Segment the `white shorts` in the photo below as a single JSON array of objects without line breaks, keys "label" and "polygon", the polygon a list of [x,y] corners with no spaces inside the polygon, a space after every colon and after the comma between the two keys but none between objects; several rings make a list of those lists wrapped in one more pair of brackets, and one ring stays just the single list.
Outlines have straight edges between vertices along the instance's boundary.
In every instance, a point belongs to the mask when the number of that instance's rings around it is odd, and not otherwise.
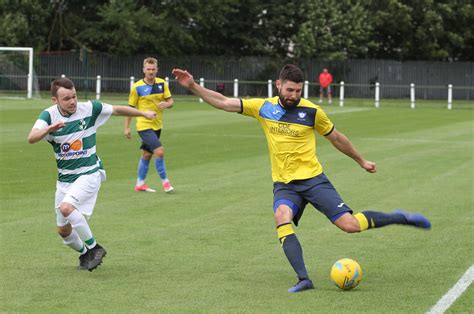
[{"label": "white shorts", "polygon": [[69,223],[60,211],[60,205],[64,202],[71,204],[81,213],[89,219],[93,212],[102,180],[105,181],[106,175],[104,170],[100,170],[96,172],[88,175],[82,175],[74,183],[57,182],[56,187],[55,202],[55,206],[57,226],[64,226]]}]

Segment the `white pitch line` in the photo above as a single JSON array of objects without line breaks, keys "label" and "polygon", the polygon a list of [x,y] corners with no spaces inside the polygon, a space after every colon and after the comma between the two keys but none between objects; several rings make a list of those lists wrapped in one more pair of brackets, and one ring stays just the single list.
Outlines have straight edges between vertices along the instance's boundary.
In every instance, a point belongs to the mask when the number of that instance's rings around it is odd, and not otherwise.
[{"label": "white pitch line", "polygon": [[382,137],[378,138],[372,137],[363,137],[362,140],[375,141],[387,141],[400,142],[404,142],[409,143],[407,142],[420,143],[443,143],[450,144],[454,143],[459,144],[470,144],[474,143],[469,141],[447,140],[435,140],[431,139],[409,138],[384,138]]},{"label": "white pitch line", "polygon": [[354,112],[368,111],[372,109],[369,108],[354,108],[350,109],[342,109],[339,111],[325,110],[325,111],[328,115],[341,114],[349,113]]},{"label": "white pitch line", "polygon": [[469,268],[458,281],[430,310],[427,314],[433,314],[444,313],[463,293],[474,281],[474,265],[471,265]]}]

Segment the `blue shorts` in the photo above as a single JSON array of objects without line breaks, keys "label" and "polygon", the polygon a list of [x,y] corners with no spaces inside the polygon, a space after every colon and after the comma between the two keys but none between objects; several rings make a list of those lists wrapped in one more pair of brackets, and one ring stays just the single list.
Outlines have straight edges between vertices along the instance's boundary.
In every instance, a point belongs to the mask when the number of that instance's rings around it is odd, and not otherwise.
[{"label": "blue shorts", "polygon": [[327,177],[323,173],[315,177],[303,180],[294,180],[287,184],[280,182],[274,182],[274,203],[273,207],[275,212],[279,205],[283,204],[289,206],[293,212],[293,220],[296,226],[301,217],[307,204],[310,203],[318,210],[333,222],[347,212],[352,213],[351,209],[343,200]]},{"label": "blue shorts", "polygon": [[147,151],[151,153],[157,148],[162,146],[162,145],[159,139],[161,134],[161,129],[159,130],[148,129],[146,130],[138,131],[138,133],[142,140],[142,145],[141,143],[140,149],[146,150]]}]

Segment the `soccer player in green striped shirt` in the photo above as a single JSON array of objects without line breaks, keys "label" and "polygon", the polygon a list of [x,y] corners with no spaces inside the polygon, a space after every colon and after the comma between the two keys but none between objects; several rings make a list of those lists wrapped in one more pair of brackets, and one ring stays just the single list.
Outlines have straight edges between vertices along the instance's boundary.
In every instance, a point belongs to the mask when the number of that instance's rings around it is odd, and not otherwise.
[{"label": "soccer player in green striped shirt", "polygon": [[315,288],[308,275],[303,258],[302,248],[293,228],[292,222],[297,225],[307,204],[310,203],[340,229],[348,233],[360,232],[393,224],[411,225],[419,228],[430,229],[432,224],[423,215],[399,210],[389,213],[365,210],[354,215],[352,210],[343,200],[324,173],[316,154],[316,133],[325,138],[337,149],[353,159],[363,169],[370,173],[376,173],[376,164],[364,158],[342,132],[338,131],[321,107],[301,97],[303,84],[303,73],[296,65],[287,64],[281,70],[276,84],[278,96],[265,99],[260,98],[248,99],[229,98],[221,94],[205,88],[196,83],[190,73],[181,69],[174,69],[173,73],[180,84],[217,109],[236,113],[255,118],[261,126],[266,136],[272,169],[273,189],[274,198],[273,207],[279,241],[287,258],[297,275],[299,281],[287,292],[298,292]]},{"label": "soccer player in green striped shirt", "polygon": [[58,231],[65,244],[80,253],[79,269],[93,270],[101,264],[103,257],[107,254],[106,250],[97,243],[87,222],[93,211],[101,184],[106,177],[102,162],[96,153],[96,132],[99,126],[103,125],[111,115],[128,116],[140,116],[150,119],[156,118],[156,113],[151,111],[141,111],[125,106],[114,106],[96,101],[78,102],[74,83],[66,77],[52,81],[51,88],[53,105],[41,112],[28,136],[28,142],[32,144],[44,139],[52,145],[58,169],[58,176],[56,185],[55,206]]}]

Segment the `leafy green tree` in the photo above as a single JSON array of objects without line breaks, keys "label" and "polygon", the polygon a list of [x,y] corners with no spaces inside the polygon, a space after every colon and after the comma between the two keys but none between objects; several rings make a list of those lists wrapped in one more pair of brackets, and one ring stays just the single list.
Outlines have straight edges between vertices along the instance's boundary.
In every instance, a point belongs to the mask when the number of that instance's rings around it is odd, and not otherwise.
[{"label": "leafy green tree", "polygon": [[259,39],[258,47],[262,54],[269,56],[282,58],[293,57],[292,52],[293,46],[292,35],[298,32],[299,24],[306,18],[304,9],[302,5],[303,1],[297,1],[289,5],[287,1],[283,0],[277,0],[260,6],[259,10],[255,11],[258,15],[254,21],[254,31],[248,36],[253,36]]},{"label": "leafy green tree", "polygon": [[[216,55],[229,54],[225,51],[232,48],[228,46],[233,35],[232,27],[229,27],[229,17],[237,11],[238,0],[210,0],[206,1],[192,0],[186,0],[163,6],[162,10],[167,13],[165,15],[167,25],[170,21],[174,26],[167,31],[174,33],[181,40],[175,43],[182,54]],[[182,34],[177,34],[177,29]],[[175,40],[172,36],[171,41]]]},{"label": "leafy green tree", "polygon": [[440,48],[441,46],[448,56],[442,59],[455,60],[467,60],[474,61],[474,8],[472,1],[448,0],[438,1],[436,5],[438,14],[440,15],[443,21],[444,31],[439,37]]},{"label": "leafy green tree", "polygon": [[154,2],[126,0],[110,0],[107,4],[101,7],[98,14],[101,18],[98,27],[101,33],[95,35],[98,42],[107,43],[106,50],[110,52],[127,55],[137,53],[154,52],[163,55],[178,55],[196,50],[198,46],[192,36],[193,20],[193,6],[186,6],[181,3],[189,1],[168,1]]},{"label": "leafy green tree", "polygon": [[368,57],[404,60],[473,60],[473,45],[474,41],[472,27],[474,20],[473,6],[470,1],[448,0],[435,1],[431,0],[419,0],[415,1],[401,0],[371,0],[368,8],[371,13],[371,22],[374,28],[374,39],[377,44],[369,50]]},{"label": "leafy green tree", "polygon": [[375,45],[371,38],[372,30],[372,26],[369,22],[368,13],[359,1],[347,0],[334,1],[312,0],[307,0],[303,2],[301,10],[305,15],[299,26],[298,32],[290,38],[294,44],[294,52],[296,57],[311,57],[329,60],[345,60],[351,58],[358,58],[365,57],[369,48]]},{"label": "leafy green tree", "polygon": [[1,0],[0,5],[0,45],[5,46],[33,46],[36,51],[49,51],[83,49],[126,55],[152,52],[162,56],[223,55],[234,57],[247,56],[268,56],[279,60],[287,58],[317,58],[329,60],[344,60],[352,58],[378,58],[402,60],[474,60],[474,11],[472,0],[314,0],[302,0],[291,2],[284,0],[274,0],[270,2],[259,0],[106,0]]},{"label": "leafy green tree", "polygon": [[49,5],[43,1],[27,0],[2,0],[0,3],[0,27],[0,46],[18,46],[33,47],[37,51],[44,50],[47,44],[47,39],[49,16]]},{"label": "leafy green tree", "polygon": [[289,44],[289,39],[296,30],[296,22],[301,16],[298,5],[288,6],[288,2],[283,0],[275,0],[269,3],[258,0],[209,0],[204,2],[197,0],[184,0],[167,3],[157,10],[157,4],[153,6],[155,12],[162,11],[167,16],[172,17],[168,21],[173,21],[173,29],[183,30],[192,37],[180,41],[181,53],[191,53],[205,55],[219,55],[240,56],[257,55],[274,56],[285,55]]},{"label": "leafy green tree", "polygon": [[374,28],[373,38],[376,44],[369,48],[369,56],[374,58],[389,59],[399,59],[403,57],[403,52],[406,48],[408,37],[413,28],[412,21],[412,8],[404,4],[399,0],[389,0],[385,1],[377,0],[371,0],[368,8],[371,13],[371,17],[370,21]]},{"label": "leafy green tree", "polygon": [[90,33],[93,40],[90,44],[95,50],[103,50],[121,55],[126,55],[138,52],[140,48],[149,45],[149,38],[148,33],[152,33],[159,36],[159,32],[155,30],[157,17],[147,11],[145,7],[138,5],[134,0],[112,0],[99,8],[98,13],[100,20],[96,25],[98,32]]}]

